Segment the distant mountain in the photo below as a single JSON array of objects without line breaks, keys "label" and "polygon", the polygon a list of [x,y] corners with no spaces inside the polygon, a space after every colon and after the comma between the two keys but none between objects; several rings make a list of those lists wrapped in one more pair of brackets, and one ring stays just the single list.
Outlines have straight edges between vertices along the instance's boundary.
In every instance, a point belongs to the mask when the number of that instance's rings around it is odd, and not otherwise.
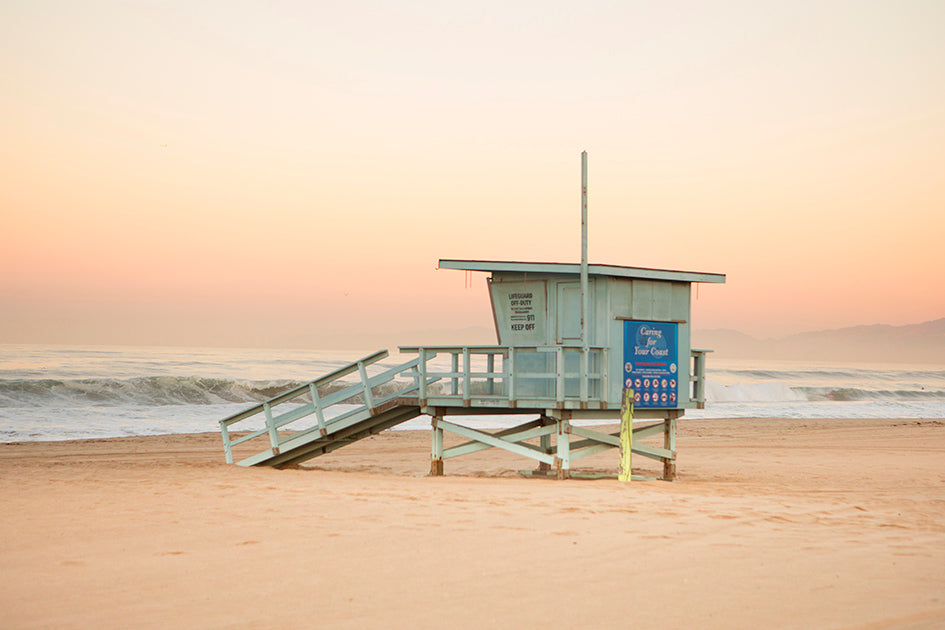
[{"label": "distant mountain", "polygon": [[800,333],[782,338],[761,340],[733,330],[723,329],[693,331],[693,348],[706,348],[715,350],[717,358],[745,358],[798,360],[924,363],[945,364],[945,318],[918,324],[895,326],[879,324]]}]

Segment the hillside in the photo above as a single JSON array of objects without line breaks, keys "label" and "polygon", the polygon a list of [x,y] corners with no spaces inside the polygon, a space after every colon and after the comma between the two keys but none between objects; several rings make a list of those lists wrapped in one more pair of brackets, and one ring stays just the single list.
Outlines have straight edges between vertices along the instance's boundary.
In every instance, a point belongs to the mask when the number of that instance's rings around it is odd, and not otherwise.
[{"label": "hillside", "polygon": [[801,333],[777,339],[758,339],[736,331],[727,329],[699,330],[693,332],[693,347],[714,349],[716,358],[732,358],[873,362],[882,363],[930,363],[945,364],[945,317],[924,323],[900,326],[880,324]]}]

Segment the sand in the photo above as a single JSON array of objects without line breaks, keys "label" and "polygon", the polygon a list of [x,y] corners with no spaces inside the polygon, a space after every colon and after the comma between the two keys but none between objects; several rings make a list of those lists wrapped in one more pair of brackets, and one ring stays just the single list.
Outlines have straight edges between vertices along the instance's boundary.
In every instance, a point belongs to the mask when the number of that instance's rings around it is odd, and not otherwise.
[{"label": "sand", "polygon": [[[945,628],[945,422],[929,420],[680,420],[677,482],[521,479],[515,472],[531,463],[495,449],[446,462],[446,477],[429,478],[429,432],[388,432],[313,461],[298,470],[248,469],[224,464],[218,434],[0,445],[0,628],[399,628],[541,628]],[[580,461],[580,470],[616,471],[616,451]]]}]

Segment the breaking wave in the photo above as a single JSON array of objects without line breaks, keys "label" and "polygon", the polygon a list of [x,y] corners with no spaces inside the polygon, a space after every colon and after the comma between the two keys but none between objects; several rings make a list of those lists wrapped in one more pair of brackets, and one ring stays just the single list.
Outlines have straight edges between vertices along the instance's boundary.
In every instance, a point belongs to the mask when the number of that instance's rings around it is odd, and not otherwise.
[{"label": "breaking wave", "polygon": [[257,381],[245,381],[215,378],[164,376],[151,376],[126,379],[89,379],[57,380],[53,379],[33,380],[0,380],[0,407],[32,407],[62,405],[100,406],[137,405],[163,406],[168,405],[207,405],[227,403],[248,403],[264,401],[303,383],[289,380]]},{"label": "breaking wave", "polygon": [[[292,380],[268,380],[260,381],[197,377],[152,376],[124,379],[8,380],[0,380],[0,408],[89,407],[213,405],[232,403],[254,403],[263,402],[309,382]],[[318,387],[319,395],[323,396],[351,386],[352,382],[340,380]],[[373,387],[375,395],[391,394],[404,386],[402,381],[394,381]],[[356,391],[348,400],[352,403],[362,403],[364,398]],[[300,394],[296,402],[311,402],[307,394]]]},{"label": "breaking wave", "polygon": [[856,388],[812,388],[802,387],[798,389],[803,393],[807,400],[814,401],[884,401],[897,402],[940,401],[945,399],[945,391],[931,390],[868,390]]},{"label": "breaking wave", "polygon": [[790,386],[781,382],[738,383],[730,385],[725,385],[709,381],[706,388],[706,398],[708,402],[717,403],[744,402],[784,402],[877,401],[898,402],[945,401],[945,390],[935,389],[866,389],[854,387],[816,386]]}]

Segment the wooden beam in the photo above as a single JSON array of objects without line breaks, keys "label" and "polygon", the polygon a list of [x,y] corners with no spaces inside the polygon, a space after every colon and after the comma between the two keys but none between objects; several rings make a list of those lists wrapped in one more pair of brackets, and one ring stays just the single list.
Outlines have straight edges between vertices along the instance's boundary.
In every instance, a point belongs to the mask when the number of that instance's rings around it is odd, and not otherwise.
[{"label": "wooden beam", "polygon": [[[526,431],[538,427],[544,426],[541,420],[533,420],[514,427],[511,427],[492,434],[496,437],[509,437],[521,431]],[[479,444],[474,441],[464,443],[452,448],[460,448],[468,445]],[[436,414],[430,414],[440,417],[442,417],[446,414],[438,413]]]},{"label": "wooden beam", "polygon": [[604,433],[572,425],[571,428],[571,433],[588,439],[596,442],[600,442],[615,447],[619,447],[620,443],[619,438],[614,435]]},{"label": "wooden beam", "polygon": [[635,444],[632,448],[633,452],[644,456],[659,460],[674,459],[674,453],[666,449],[649,445],[641,444]]},{"label": "wooden beam", "polygon": [[633,436],[634,440],[656,435],[662,434],[664,430],[663,422],[657,422],[659,423],[643,426],[633,428]]},{"label": "wooden beam", "polygon": [[490,446],[499,448],[542,462],[553,463],[555,458],[550,455],[543,453],[535,446],[522,443],[509,442],[505,440],[486,433],[442,420],[437,423],[440,428],[473,440],[479,441]]},{"label": "wooden beam", "polygon": [[[490,434],[494,437],[499,438],[512,443],[517,443],[526,440],[556,432],[553,426],[540,427],[533,427],[520,431],[512,431],[508,430],[498,433]],[[472,453],[493,447],[490,445],[474,440],[457,446],[444,450],[443,455],[444,459]],[[538,448],[539,451],[546,452],[542,448],[529,445],[533,448]]]},{"label": "wooden beam", "polygon": [[[608,444],[592,443],[588,440],[571,444],[570,461],[573,463],[587,457],[610,449],[615,447]],[[581,445],[587,445],[582,447]]]}]

